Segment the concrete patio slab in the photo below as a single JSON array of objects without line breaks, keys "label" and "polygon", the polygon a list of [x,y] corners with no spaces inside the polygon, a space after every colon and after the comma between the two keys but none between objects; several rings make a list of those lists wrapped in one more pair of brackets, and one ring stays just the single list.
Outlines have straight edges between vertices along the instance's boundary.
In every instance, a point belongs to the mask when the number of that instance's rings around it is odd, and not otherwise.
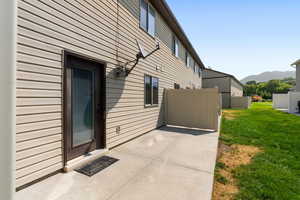
[{"label": "concrete patio slab", "polygon": [[17,192],[17,200],[32,200],[36,199],[41,200],[123,200],[128,199],[133,200],[137,199],[150,200],[156,199],[169,200],[208,200],[211,198],[214,168],[215,164],[219,134],[215,132],[189,129],[176,127],[164,127],[158,130],[155,130],[143,136],[110,151],[109,155],[120,160],[106,169],[91,177],[85,176],[76,172],[70,172],[66,174],[58,174],[25,189]]},{"label": "concrete patio slab", "polygon": [[138,176],[129,183],[118,193],[113,196],[112,200],[139,200],[143,199],[151,200],[155,199],[156,200],[202,200],[210,199],[211,195],[211,187],[213,183],[213,179],[212,174],[207,173],[172,164],[167,161],[164,162],[156,161],[150,165]]}]

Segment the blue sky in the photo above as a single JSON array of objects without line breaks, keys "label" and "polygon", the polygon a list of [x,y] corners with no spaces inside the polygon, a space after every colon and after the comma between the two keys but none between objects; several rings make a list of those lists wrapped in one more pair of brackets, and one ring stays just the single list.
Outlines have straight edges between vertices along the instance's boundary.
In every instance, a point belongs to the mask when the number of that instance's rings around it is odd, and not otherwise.
[{"label": "blue sky", "polygon": [[289,65],[294,61],[300,58],[300,0],[195,0],[167,0],[168,3],[205,65],[224,72],[233,74],[240,79],[248,75],[257,74],[266,71],[280,70],[278,71],[294,70]]}]

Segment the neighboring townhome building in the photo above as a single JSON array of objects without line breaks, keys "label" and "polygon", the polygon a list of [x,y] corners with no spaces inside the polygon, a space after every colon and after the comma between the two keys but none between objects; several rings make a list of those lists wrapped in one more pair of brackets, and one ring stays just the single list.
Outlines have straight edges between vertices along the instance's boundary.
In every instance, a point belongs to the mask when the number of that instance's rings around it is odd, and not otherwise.
[{"label": "neighboring townhome building", "polygon": [[203,88],[219,88],[219,92],[221,93],[222,97],[222,107],[225,108],[230,108],[231,106],[232,97],[242,97],[243,95],[243,84],[239,81],[232,75],[210,69],[204,69],[203,72],[202,80]]},{"label": "neighboring townhome building", "polygon": [[[77,163],[88,153],[96,157],[107,150],[164,125],[164,89],[175,88],[201,88],[202,81],[201,77],[204,66],[196,52],[168,6],[164,0],[86,0],[82,1],[76,0],[18,0],[17,73],[16,175],[16,184],[18,188],[25,186],[59,171],[72,169],[72,160],[77,159]],[[156,42],[160,42],[159,49],[154,53],[145,59],[141,59],[134,69],[129,74],[117,76],[120,71],[116,70],[125,65],[129,71],[134,65],[134,60],[139,51],[136,40],[145,51],[149,53],[158,47]],[[242,95],[242,86],[232,76],[228,76],[228,87],[223,95]]]},{"label": "neighboring townhome building", "polygon": [[300,96],[300,60],[298,60],[292,64],[296,69],[296,86],[294,91],[290,91],[288,95],[289,102],[288,105],[288,109],[289,113],[298,113],[300,112],[299,108]]},{"label": "neighboring townhome building", "polygon": [[300,92],[300,59],[298,60],[291,65],[294,66],[295,66],[296,70],[296,92]]}]

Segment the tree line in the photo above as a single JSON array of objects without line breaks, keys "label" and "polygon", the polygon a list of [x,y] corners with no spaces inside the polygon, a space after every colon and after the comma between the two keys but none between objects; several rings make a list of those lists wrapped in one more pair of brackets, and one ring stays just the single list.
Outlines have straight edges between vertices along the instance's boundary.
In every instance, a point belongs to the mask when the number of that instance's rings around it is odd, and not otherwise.
[{"label": "tree line", "polygon": [[293,78],[284,78],[286,79],[278,80],[271,80],[267,82],[261,82],[251,81],[247,82],[244,86],[244,92],[245,96],[251,96],[258,95],[262,97],[264,99],[272,99],[272,94],[275,93],[288,93],[292,87],[294,87],[296,84],[296,80]]}]

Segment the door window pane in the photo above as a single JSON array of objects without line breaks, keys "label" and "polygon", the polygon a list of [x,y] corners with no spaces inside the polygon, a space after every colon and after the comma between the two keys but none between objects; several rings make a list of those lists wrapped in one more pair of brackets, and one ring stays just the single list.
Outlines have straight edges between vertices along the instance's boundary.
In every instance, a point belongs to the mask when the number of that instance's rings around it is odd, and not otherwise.
[{"label": "door window pane", "polygon": [[151,105],[152,103],[152,96],[151,81],[151,77],[149,76],[145,76],[145,104],[147,105]]},{"label": "door window pane", "polygon": [[147,3],[143,0],[141,0],[140,3],[141,4],[140,7],[140,25],[146,32],[147,30],[147,20],[148,22],[147,15],[148,7]]},{"label": "door window pane", "polygon": [[74,68],[72,72],[72,127],[73,137],[72,141],[73,143],[73,147],[77,146],[91,142],[94,137],[94,107],[93,109],[94,101],[94,93],[93,95],[94,87],[94,73],[90,71]]},{"label": "door window pane", "polygon": [[158,79],[153,77],[152,78],[152,84],[153,98],[153,104],[156,105],[158,104],[158,95],[159,91],[158,84]]}]

